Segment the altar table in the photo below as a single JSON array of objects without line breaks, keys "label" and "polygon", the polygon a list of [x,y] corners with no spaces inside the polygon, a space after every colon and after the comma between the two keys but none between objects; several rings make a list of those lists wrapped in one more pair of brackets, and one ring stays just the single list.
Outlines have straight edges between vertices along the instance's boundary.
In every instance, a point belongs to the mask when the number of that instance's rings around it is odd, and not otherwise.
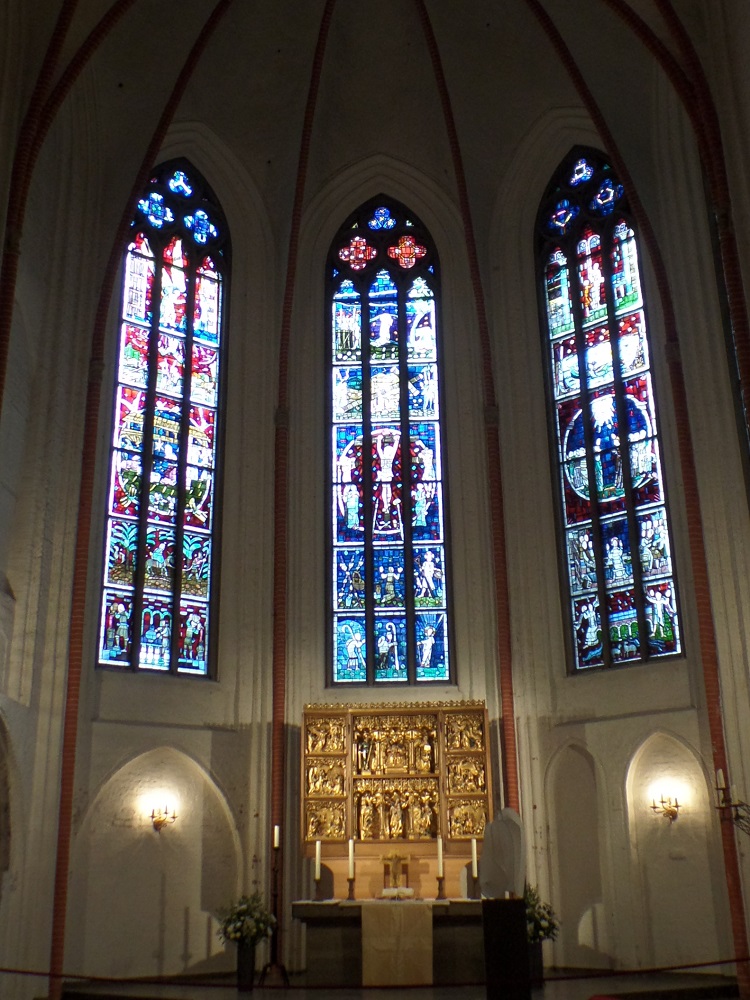
[{"label": "altar table", "polygon": [[443,985],[483,982],[485,973],[481,900],[454,899],[450,900],[417,900],[297,901],[292,904],[292,916],[305,922],[307,943],[307,985],[339,986]]}]

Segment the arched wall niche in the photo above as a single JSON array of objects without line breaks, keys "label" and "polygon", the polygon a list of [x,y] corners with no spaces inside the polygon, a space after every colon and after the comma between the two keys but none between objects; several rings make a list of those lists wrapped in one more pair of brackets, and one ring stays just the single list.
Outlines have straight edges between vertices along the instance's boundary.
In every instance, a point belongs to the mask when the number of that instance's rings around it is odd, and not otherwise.
[{"label": "arched wall niche", "polygon": [[[710,781],[700,758],[689,744],[673,732],[659,731],[648,736],[634,753],[627,769],[626,795],[634,876],[641,880],[640,888],[643,959],[646,966],[665,966],[705,962],[725,954],[728,948],[726,894],[720,866],[714,862],[720,855]],[[679,801],[679,816],[672,822],[652,805],[660,806],[662,799]]]},{"label": "arched wall niche", "polygon": [[[101,784],[77,831],[71,863],[71,901],[80,931],[71,936],[67,960],[72,971],[110,977],[135,977],[230,970],[235,956],[225,952],[216,934],[218,911],[236,897],[242,885],[243,863],[238,831],[226,800],[208,773],[183,752],[165,746],[154,748],[125,763]],[[152,808],[176,810],[177,819],[157,833],[149,817]]]},{"label": "arched wall niche", "polygon": [[[451,513],[454,636],[458,687],[434,687],[422,694],[410,692],[409,697],[437,700],[443,698],[486,698],[492,716],[500,711],[496,687],[496,653],[492,629],[479,629],[476,620],[493,620],[490,560],[485,538],[488,527],[485,459],[480,384],[481,372],[475,307],[470,280],[463,227],[455,195],[409,164],[379,153],[348,166],[313,194],[302,218],[290,354],[290,567],[289,608],[290,722],[297,725],[305,702],[351,700],[352,691],[324,688],[325,610],[322,582],[325,578],[323,498],[319,489],[310,503],[309,483],[321,483],[325,464],[324,396],[326,381],[323,340],[325,259],[332,239],[347,215],[378,193],[398,200],[421,219],[437,244],[442,275],[443,387],[446,413],[444,430],[448,472],[446,478]],[[393,688],[367,691],[369,701],[393,701]],[[310,578],[322,581],[320,588],[309,587]]]},{"label": "arched wall niche", "polygon": [[611,969],[615,960],[604,871],[606,867],[601,818],[603,796],[601,770],[596,760],[581,742],[571,742],[557,750],[551,759],[546,776],[546,800],[549,804],[551,901],[560,919],[560,933],[554,949],[556,966]]}]

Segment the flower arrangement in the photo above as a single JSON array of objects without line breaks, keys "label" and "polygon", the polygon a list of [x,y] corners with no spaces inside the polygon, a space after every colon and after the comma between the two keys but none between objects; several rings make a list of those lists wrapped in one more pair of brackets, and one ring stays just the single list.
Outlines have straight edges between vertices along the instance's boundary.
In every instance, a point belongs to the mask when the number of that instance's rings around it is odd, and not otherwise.
[{"label": "flower arrangement", "polygon": [[220,924],[218,933],[222,941],[249,944],[255,944],[270,935],[276,922],[275,918],[267,909],[259,892],[256,891],[250,895],[244,895],[230,907],[220,913]]},{"label": "flower arrangement", "polygon": [[524,900],[526,908],[527,938],[530,943],[556,939],[559,929],[559,921],[550,904],[542,901],[539,896],[537,888],[526,883],[524,890]]}]

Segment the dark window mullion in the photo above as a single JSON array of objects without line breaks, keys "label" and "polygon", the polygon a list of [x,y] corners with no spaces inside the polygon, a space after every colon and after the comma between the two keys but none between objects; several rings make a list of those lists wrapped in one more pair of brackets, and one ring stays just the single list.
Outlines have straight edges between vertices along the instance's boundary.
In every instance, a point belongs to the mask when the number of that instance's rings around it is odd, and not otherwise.
[{"label": "dark window mullion", "polygon": [[625,510],[631,554],[631,568],[633,576],[633,587],[639,633],[639,644],[641,659],[646,660],[649,654],[648,641],[648,624],[646,616],[641,562],[639,533],[635,508],[626,399],[619,346],[619,329],[615,315],[612,281],[611,254],[613,246],[612,230],[610,226],[606,247],[603,251],[602,271],[604,279],[613,361],[613,374],[621,456]]},{"label": "dark window mullion", "polygon": [[190,429],[193,335],[196,281],[196,266],[192,262],[187,269],[186,322],[180,428],[180,444],[177,467],[177,501],[175,507],[175,520],[172,577],[173,581],[170,673],[177,673],[179,662],[180,608],[182,589],[184,522],[186,500],[186,476],[188,461],[188,448]]},{"label": "dark window mullion", "polygon": [[153,247],[155,270],[152,294],[152,316],[148,346],[148,374],[143,423],[138,529],[138,543],[135,574],[131,629],[132,638],[131,669],[138,669],[140,662],[146,562],[146,554],[151,474],[153,466],[153,449],[160,313],[163,265],[163,249],[157,242],[157,248]]},{"label": "dark window mullion", "polygon": [[409,380],[408,376],[406,295],[409,283],[402,280],[398,285],[398,355],[399,359],[401,470],[402,518],[404,567],[404,585],[407,655],[407,681],[410,685],[416,683],[416,623],[414,593],[414,562],[412,520],[411,442],[409,412]]},{"label": "dark window mullion", "polygon": [[375,625],[374,604],[373,481],[371,405],[370,301],[369,292],[371,281],[364,279],[359,289],[361,306],[360,313],[361,325],[360,342],[362,377],[362,481],[365,577],[365,619],[367,684],[375,684]]},{"label": "dark window mullion", "polygon": [[590,505],[592,536],[597,578],[597,589],[601,627],[604,666],[612,666],[609,634],[609,621],[602,541],[602,516],[597,487],[594,453],[595,444],[591,407],[592,393],[589,389],[586,350],[586,332],[583,327],[583,318],[580,298],[581,294],[578,253],[579,237],[571,237],[566,249],[571,273],[571,292],[577,352],[580,376],[580,393]]}]

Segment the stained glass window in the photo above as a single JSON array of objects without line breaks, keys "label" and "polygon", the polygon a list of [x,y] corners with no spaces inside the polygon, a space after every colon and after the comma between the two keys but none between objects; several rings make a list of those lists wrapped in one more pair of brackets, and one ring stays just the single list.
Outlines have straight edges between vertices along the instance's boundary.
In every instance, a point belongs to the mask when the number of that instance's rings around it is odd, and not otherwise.
[{"label": "stained glass window", "polygon": [[209,674],[217,560],[215,546],[218,444],[220,425],[220,367],[223,348],[222,309],[229,243],[222,212],[201,177],[189,165],[172,163],[157,168],[137,205],[124,258],[107,514],[106,541],[98,661],[101,666],[200,675]]},{"label": "stained glass window", "polygon": [[418,219],[399,204],[380,197],[364,206],[341,227],[329,253],[328,363],[330,367],[330,520],[331,556],[330,603],[331,678],[334,683],[362,684],[448,682],[452,677],[449,649],[448,590],[439,368],[439,268],[433,241]]},{"label": "stained glass window", "polygon": [[650,355],[647,318],[641,283],[637,233],[624,188],[599,153],[577,150],[565,161],[548,190],[539,212],[537,234],[545,362],[548,367],[561,521],[566,611],[575,669],[600,668],[678,654],[683,650]]}]

